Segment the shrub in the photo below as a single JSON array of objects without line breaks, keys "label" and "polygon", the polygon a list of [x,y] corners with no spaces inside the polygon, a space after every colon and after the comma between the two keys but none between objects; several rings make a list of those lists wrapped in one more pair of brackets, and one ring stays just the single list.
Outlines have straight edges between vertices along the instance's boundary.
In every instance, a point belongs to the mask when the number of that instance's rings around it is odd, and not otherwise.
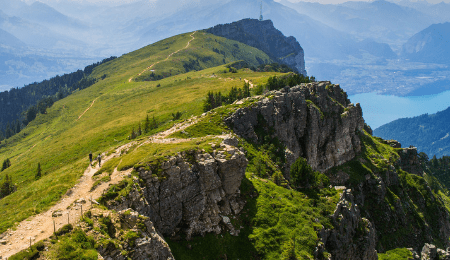
[{"label": "shrub", "polygon": [[70,236],[65,238],[61,240],[61,243],[57,249],[57,253],[56,258],[63,260],[75,259],[80,260],[94,260],[98,259],[98,254],[95,248],[95,244],[96,246],[95,240],[91,237],[87,236],[81,229],[77,229]]},{"label": "shrub", "polygon": [[311,167],[312,166],[309,166],[306,159],[301,157],[299,157],[291,166],[290,172],[291,182],[296,186],[305,186],[309,184],[314,178],[314,172]]},{"label": "shrub", "polygon": [[71,224],[67,224],[62,227],[57,231],[56,230],[56,235],[59,236],[61,236],[70,232],[73,230],[73,226]]},{"label": "shrub", "polygon": [[173,121],[180,119],[182,115],[182,112],[179,111],[175,113],[172,113]]}]

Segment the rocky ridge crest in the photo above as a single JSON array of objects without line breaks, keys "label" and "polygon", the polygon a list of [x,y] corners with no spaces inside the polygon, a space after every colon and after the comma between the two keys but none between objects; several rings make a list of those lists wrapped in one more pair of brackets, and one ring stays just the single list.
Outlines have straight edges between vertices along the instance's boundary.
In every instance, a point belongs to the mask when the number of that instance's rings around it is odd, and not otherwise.
[{"label": "rocky ridge crest", "polygon": [[306,158],[309,164],[314,169],[322,172],[351,160],[361,151],[361,145],[358,133],[364,129],[364,121],[359,103],[355,105],[351,104],[346,94],[338,85],[334,85],[329,82],[315,82],[293,87],[287,87],[279,91],[269,92],[259,101],[250,106],[239,109],[225,120],[235,133],[244,138],[256,142],[263,142],[257,132],[261,130],[276,138],[286,146],[285,151],[286,163],[284,169],[285,176],[288,176],[290,165],[300,156]]}]

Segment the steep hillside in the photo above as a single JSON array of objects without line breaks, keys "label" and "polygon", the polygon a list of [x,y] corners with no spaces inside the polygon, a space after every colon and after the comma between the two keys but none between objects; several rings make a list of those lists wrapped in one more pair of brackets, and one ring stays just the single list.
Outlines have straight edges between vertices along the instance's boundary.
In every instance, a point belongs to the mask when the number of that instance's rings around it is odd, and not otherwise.
[{"label": "steep hillside", "polygon": [[411,118],[402,118],[381,126],[373,131],[375,135],[385,139],[394,139],[398,141],[405,147],[411,145],[416,146],[419,152],[425,152],[431,159],[435,154],[438,158],[450,154],[450,127],[448,123],[450,119],[450,107],[445,110],[438,112],[435,114],[426,114]]},{"label": "steep hillside", "polygon": [[[62,227],[55,235],[27,253],[51,258],[74,253],[68,248],[77,248],[77,255],[99,254],[116,259],[139,259],[149,254],[155,259],[162,257],[170,259],[228,258],[251,259],[328,259],[377,259],[377,253],[387,251],[383,259],[390,255],[412,256],[408,250],[399,248],[412,247],[414,252],[419,252],[426,243],[434,243],[441,248],[447,246],[450,229],[448,207],[450,200],[434,178],[424,174],[415,149],[394,148],[386,141],[371,136],[364,128],[359,106],[350,104],[341,88],[326,81],[286,88],[250,98],[219,108],[176,125],[167,131],[135,140],[127,146],[118,146],[101,169],[95,168],[104,176],[111,176],[111,185],[97,201],[103,206],[83,205],[84,210],[90,206],[75,230],[68,226]],[[304,133],[318,128],[326,146],[313,146],[315,139],[308,135],[302,137],[297,132],[302,146],[307,148],[296,161],[304,161],[314,166],[314,158],[307,153],[320,154],[331,150],[327,148],[338,140],[326,127],[330,122],[339,131],[351,125],[355,127],[349,137],[355,141],[341,140],[340,148],[328,157],[339,156],[341,150],[353,150],[352,154],[342,158],[324,174],[305,169],[299,183],[295,178],[296,169],[280,175],[283,169],[292,165],[280,153],[288,154],[293,140],[283,138],[286,132],[296,131],[298,123],[305,123],[297,112],[307,117]],[[70,210],[79,211],[82,201],[70,205]],[[291,101],[296,114],[285,106],[285,101]],[[237,124],[237,119],[246,120],[248,124]],[[234,132],[246,134],[237,137]],[[84,240],[90,243],[80,247]]]},{"label": "steep hillside", "polygon": [[[154,82],[128,82],[143,72],[152,64],[159,61],[159,67],[166,62],[170,64],[176,60],[179,64],[188,63],[190,55],[196,55],[204,52],[207,47],[211,53],[216,54],[210,42],[216,39],[232,45],[243,46],[239,43],[197,31],[197,38],[192,41],[190,47],[184,48],[192,38],[189,33],[170,38],[126,55],[97,67],[90,76],[101,80],[87,89],[78,91],[54,104],[45,114],[40,114],[20,134],[1,142],[0,161],[10,160],[12,166],[1,172],[0,180],[4,181],[6,174],[10,177],[17,188],[16,192],[0,200],[0,230],[3,231],[29,216],[41,212],[60,199],[78,180],[88,165],[87,156],[91,150],[96,154],[106,152],[127,141],[132,129],[137,129],[140,122],[143,128],[143,122],[148,115],[155,118],[157,129],[152,129],[148,134],[171,127],[174,117],[171,115],[181,113],[181,120],[203,113],[201,102],[209,91],[222,91],[226,93],[233,87],[242,87],[245,79],[257,84],[266,82],[268,77],[282,74],[277,72],[256,73],[247,69],[243,69],[236,73],[230,73],[226,66],[215,67],[197,72],[193,71]],[[260,51],[247,46],[252,52],[254,57],[258,54],[269,61],[269,57]],[[39,162],[42,170],[42,177],[36,180],[36,173]],[[171,56],[166,60],[169,55],[180,50],[184,50]],[[235,59],[247,57],[234,56]],[[202,44],[205,48],[200,51]]]}]

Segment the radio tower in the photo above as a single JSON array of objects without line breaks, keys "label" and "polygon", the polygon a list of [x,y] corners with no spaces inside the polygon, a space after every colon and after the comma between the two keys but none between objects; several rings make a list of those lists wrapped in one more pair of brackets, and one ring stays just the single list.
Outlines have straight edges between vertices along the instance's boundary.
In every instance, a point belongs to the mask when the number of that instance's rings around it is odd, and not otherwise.
[{"label": "radio tower", "polygon": [[260,14],[259,21],[263,21],[262,8],[262,2],[261,0],[260,10]]}]

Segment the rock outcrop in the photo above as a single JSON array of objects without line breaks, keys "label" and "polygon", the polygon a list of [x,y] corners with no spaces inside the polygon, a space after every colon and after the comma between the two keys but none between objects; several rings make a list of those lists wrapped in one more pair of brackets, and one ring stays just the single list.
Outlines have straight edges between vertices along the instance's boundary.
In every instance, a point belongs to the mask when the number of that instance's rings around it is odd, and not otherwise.
[{"label": "rock outcrop", "polygon": [[[141,214],[149,217],[161,234],[176,237],[179,232],[184,233],[188,238],[195,234],[204,234],[208,232],[220,233],[223,229],[219,222],[224,221],[224,216],[238,214],[246,203],[239,197],[241,181],[244,177],[247,164],[247,160],[242,149],[236,148],[237,140],[231,137],[224,140],[219,146],[214,148],[214,152],[210,153],[198,151],[183,152],[171,157],[153,169],[144,167],[138,169],[141,182],[135,178],[137,188],[132,190],[128,196],[119,202],[113,202],[109,206],[117,210],[132,208]],[[237,235],[238,231],[231,226],[230,231],[233,235]]]},{"label": "rock outcrop", "polygon": [[175,260],[168,245],[162,236],[155,228],[153,224],[148,218],[141,215],[131,209],[128,209],[118,212],[120,227],[115,228],[133,232],[140,235],[132,240],[125,240],[124,249],[128,249],[131,253],[128,257],[123,255],[122,252],[111,243],[105,245],[101,245],[98,249],[99,252],[105,260],[124,260],[129,258],[139,260],[158,260],[162,259],[167,260]]},{"label": "rock outcrop", "polygon": [[[411,247],[418,253],[425,243],[436,241],[442,241],[445,246],[449,246],[448,238],[450,234],[450,216],[442,200],[431,188],[423,177],[423,172],[414,172],[421,167],[417,160],[417,150],[413,148],[405,148],[398,151],[400,158],[396,161],[389,161],[383,158],[370,158],[376,161],[381,159],[386,168],[379,171],[373,170],[372,174],[367,174],[359,184],[354,184],[352,189],[355,203],[360,206],[362,214],[371,221],[376,230],[377,251],[382,252],[395,248],[406,247]],[[337,185],[344,185],[344,183],[333,183]],[[409,171],[410,175],[402,171]]]},{"label": "rock outcrop", "polygon": [[404,170],[411,173],[421,176],[423,176],[423,170],[418,158],[417,148],[412,146],[408,148],[404,148],[399,152],[400,158],[398,162],[399,166]]},{"label": "rock outcrop", "polygon": [[275,28],[271,20],[260,21],[256,19],[245,19],[229,24],[217,25],[206,30],[209,33],[229,39],[238,41],[261,50],[268,54],[273,59],[287,65],[301,74],[306,75],[304,56],[304,52],[301,46],[293,36],[285,37],[280,31]]},{"label": "rock outcrop", "polygon": [[284,172],[287,176],[291,164],[300,156],[305,158],[314,170],[325,171],[332,167],[340,165],[354,158],[362,150],[358,133],[364,129],[364,121],[361,108],[359,104],[354,105],[350,103],[345,92],[337,85],[333,85],[328,82],[314,82],[291,88],[287,87],[279,91],[270,92],[250,106],[239,109],[225,120],[235,133],[248,140],[255,142],[262,142],[261,137],[256,133],[263,131],[275,137],[285,145],[286,165]]},{"label": "rock outcrop", "polygon": [[348,259],[359,260],[373,260],[378,259],[376,248],[376,233],[373,224],[367,219],[362,217],[358,206],[355,202],[352,193],[350,189],[343,192],[334,212],[331,217],[333,222],[334,229],[324,229],[319,232],[319,237],[320,241],[319,245],[323,245],[332,256],[332,259],[337,260],[344,260]]}]

